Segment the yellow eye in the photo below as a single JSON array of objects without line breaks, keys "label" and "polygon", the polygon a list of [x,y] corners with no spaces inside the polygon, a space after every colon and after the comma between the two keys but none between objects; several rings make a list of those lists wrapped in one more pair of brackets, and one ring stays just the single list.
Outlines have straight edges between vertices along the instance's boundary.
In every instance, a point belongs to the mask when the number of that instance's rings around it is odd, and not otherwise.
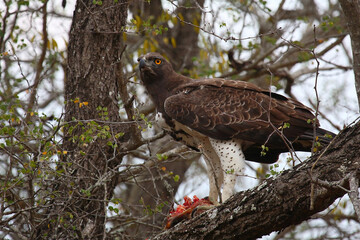
[{"label": "yellow eye", "polygon": [[155,64],[157,64],[158,65],[162,63],[162,60],[158,59],[156,59],[154,60]]}]

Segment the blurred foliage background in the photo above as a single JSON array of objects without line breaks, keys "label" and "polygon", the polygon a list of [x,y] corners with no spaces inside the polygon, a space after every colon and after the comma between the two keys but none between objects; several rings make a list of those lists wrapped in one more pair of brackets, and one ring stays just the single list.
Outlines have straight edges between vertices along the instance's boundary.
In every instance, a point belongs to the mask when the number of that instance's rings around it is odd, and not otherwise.
[{"label": "blurred foliage background", "polygon": [[[205,167],[200,154],[171,139],[155,124],[155,109],[140,82],[137,72],[137,57],[151,51],[161,52],[171,63],[176,71],[193,78],[218,77],[248,81],[296,99],[317,110],[323,128],[337,132],[357,118],[358,110],[352,68],[352,57],[349,36],[339,3],[335,1],[295,0],[262,1],[232,0],[194,0],[134,0],[129,2],[127,24],[122,32],[124,50],[121,58],[123,75],[127,80],[127,96],[119,97],[120,118],[122,122],[134,122],[143,140],[141,146],[124,154],[121,165],[117,169],[118,181],[112,199],[107,199],[106,234],[109,239],[144,239],[162,230],[169,209],[181,201],[184,195],[205,197],[208,191]],[[34,239],[39,225],[44,226],[70,229],[74,227],[74,212],[49,212],[53,199],[62,197],[65,206],[72,193],[61,195],[56,188],[60,177],[68,173],[63,169],[74,163],[59,161],[68,155],[68,149],[63,147],[63,128],[68,123],[64,121],[64,86],[67,80],[67,52],[68,38],[75,1],[1,0],[0,5],[0,178],[0,239]],[[330,208],[298,226],[292,226],[279,233],[274,233],[262,239],[359,239],[360,226],[347,196],[334,203]],[[246,175],[238,186],[238,191],[257,185],[264,179],[291,167],[300,161],[283,154],[279,162],[271,166],[248,163]],[[108,139],[121,137],[124,133],[111,133],[108,128],[99,126],[94,123],[78,138],[91,139],[98,137]],[[103,121],[108,122],[106,106],[98,106],[99,116]],[[86,108],[91,100],[72,99],[81,108]],[[85,189],[77,189],[86,198],[91,198],[92,192]],[[101,6],[103,1],[93,1],[92,4]],[[314,90],[316,78],[317,84],[318,99]],[[302,160],[309,155],[297,154]]]}]

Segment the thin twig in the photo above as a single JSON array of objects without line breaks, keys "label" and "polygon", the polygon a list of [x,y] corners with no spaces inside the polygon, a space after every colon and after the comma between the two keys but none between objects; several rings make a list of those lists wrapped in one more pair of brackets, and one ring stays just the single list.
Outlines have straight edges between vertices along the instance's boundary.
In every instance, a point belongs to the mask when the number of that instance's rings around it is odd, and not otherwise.
[{"label": "thin twig", "polygon": [[316,131],[318,123],[319,106],[320,102],[320,101],[317,88],[318,83],[319,69],[320,63],[317,58],[317,56],[315,52],[316,44],[317,44],[316,31],[316,27],[314,24],[314,30],[313,28],[314,34],[314,47],[311,52],[312,52],[313,55],[317,65],[316,66],[315,80],[314,87],[315,94],[316,98],[315,117],[313,120],[313,140],[311,152],[312,156],[315,152],[315,145],[317,141],[317,136]]},{"label": "thin twig", "polygon": [[41,50],[41,54],[39,60],[37,64],[36,73],[33,86],[29,100],[29,103],[27,109],[27,114],[24,122],[28,122],[31,116],[31,113],[33,110],[34,105],[36,101],[37,93],[37,89],[42,79],[41,80],[41,76],[43,69],[43,63],[44,63],[47,50],[48,35],[47,28],[47,5],[48,1],[46,0],[45,0],[42,9],[43,14],[42,23],[42,29],[43,41]]},{"label": "thin twig", "polygon": [[[317,85],[319,72],[319,68],[320,64],[317,58],[315,51],[316,46],[317,42],[316,35],[316,28],[314,24],[314,30],[313,28],[314,34],[314,49],[313,47],[312,53],[316,62],[316,68],[314,88],[316,99],[315,117],[316,118],[312,119],[313,123],[313,139],[311,152],[311,156],[313,156],[315,152],[316,137],[317,119],[319,107],[319,98],[317,89]],[[315,186],[313,182],[311,183],[310,200],[310,210],[314,210],[314,204],[315,198],[314,194],[315,190]],[[312,171],[314,166],[311,168],[310,175],[311,179],[313,179]]]}]

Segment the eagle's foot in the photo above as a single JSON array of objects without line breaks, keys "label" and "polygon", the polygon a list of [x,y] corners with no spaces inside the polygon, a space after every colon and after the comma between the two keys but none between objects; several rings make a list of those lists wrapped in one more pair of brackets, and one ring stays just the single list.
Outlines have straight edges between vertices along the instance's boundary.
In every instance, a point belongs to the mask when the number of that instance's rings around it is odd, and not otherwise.
[{"label": "eagle's foot", "polygon": [[220,205],[217,201],[215,204],[210,203],[212,204],[201,205],[197,206],[191,213],[191,218],[195,217],[203,213],[204,212],[205,212],[214,208]]},{"label": "eagle's foot", "polygon": [[170,228],[174,226],[181,221],[190,219],[202,213],[203,212],[208,210],[218,205],[214,205],[207,197],[202,199],[200,199],[193,195],[193,199],[190,198],[186,196],[184,198],[184,204],[177,207],[176,210],[171,210],[169,215],[167,218],[167,222],[165,228]]}]

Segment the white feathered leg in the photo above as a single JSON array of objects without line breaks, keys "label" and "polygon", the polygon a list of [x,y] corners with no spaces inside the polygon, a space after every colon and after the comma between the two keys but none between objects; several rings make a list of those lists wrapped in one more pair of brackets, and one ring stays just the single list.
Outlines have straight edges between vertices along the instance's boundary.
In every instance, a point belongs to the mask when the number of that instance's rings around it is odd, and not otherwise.
[{"label": "white feathered leg", "polygon": [[208,172],[209,184],[210,191],[209,192],[209,198],[215,205],[216,203],[217,205],[219,197],[221,201],[221,192],[220,190],[223,183],[224,174],[223,173],[219,157],[208,140],[201,141],[203,146],[199,147],[202,151],[207,167]]},{"label": "white feathered leg", "polygon": [[223,202],[227,200],[233,194],[234,188],[236,181],[236,174],[242,174],[245,164],[245,158],[243,153],[241,147],[240,143],[239,143],[234,140],[218,140],[209,138],[210,142],[218,156],[219,156],[220,162],[224,177],[223,183],[222,200]]}]

